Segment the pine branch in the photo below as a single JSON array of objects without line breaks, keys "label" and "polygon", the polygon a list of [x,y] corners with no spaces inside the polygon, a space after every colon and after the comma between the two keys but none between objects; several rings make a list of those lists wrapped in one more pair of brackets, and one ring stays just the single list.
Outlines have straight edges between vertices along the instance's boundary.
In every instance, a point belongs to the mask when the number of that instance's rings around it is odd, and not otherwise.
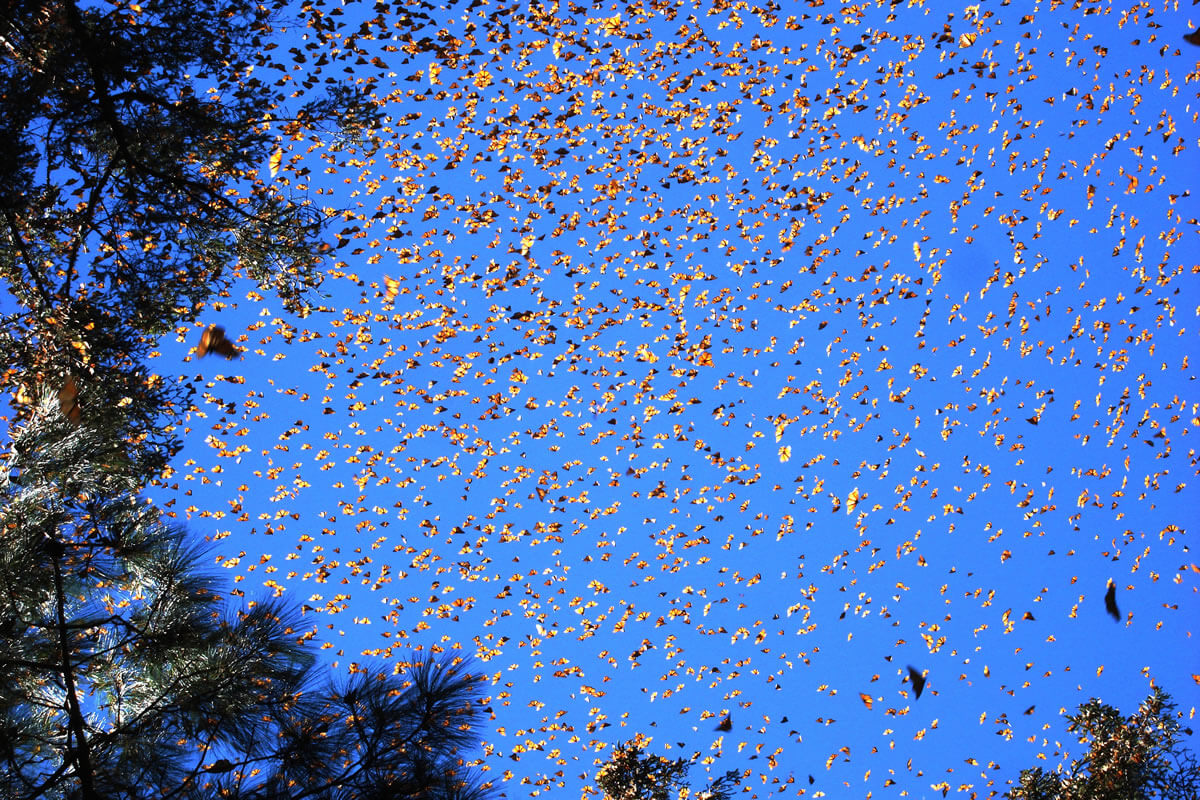
[{"label": "pine branch", "polygon": [[60,562],[62,547],[57,541],[51,540],[51,551],[60,645],[61,671],[65,685],[69,714],[69,729],[76,743],[72,746],[68,741],[68,750],[77,767],[76,774],[80,781],[82,792],[82,800],[99,800],[95,790],[93,769],[87,736],[85,729],[86,722],[80,706],[71,658],[71,647],[69,641],[65,609],[65,596]]}]

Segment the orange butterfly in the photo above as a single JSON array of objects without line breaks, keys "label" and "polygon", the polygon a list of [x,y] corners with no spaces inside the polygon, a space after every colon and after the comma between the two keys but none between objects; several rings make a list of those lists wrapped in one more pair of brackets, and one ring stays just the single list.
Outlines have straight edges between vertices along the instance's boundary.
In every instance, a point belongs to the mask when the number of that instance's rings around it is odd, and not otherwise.
[{"label": "orange butterfly", "polygon": [[211,324],[202,335],[197,351],[199,356],[203,357],[212,352],[222,355],[227,359],[233,359],[242,352],[226,338],[223,327]]},{"label": "orange butterfly", "polygon": [[849,494],[846,500],[846,513],[849,514],[855,510],[859,504],[861,497],[860,490],[856,486]]},{"label": "orange butterfly", "polygon": [[79,426],[81,420],[81,411],[78,401],[78,391],[76,383],[73,377],[68,376],[58,394],[61,411],[73,425]]},{"label": "orange butterfly", "polygon": [[384,302],[389,303],[393,302],[399,293],[400,289],[400,281],[384,275],[386,288]]}]

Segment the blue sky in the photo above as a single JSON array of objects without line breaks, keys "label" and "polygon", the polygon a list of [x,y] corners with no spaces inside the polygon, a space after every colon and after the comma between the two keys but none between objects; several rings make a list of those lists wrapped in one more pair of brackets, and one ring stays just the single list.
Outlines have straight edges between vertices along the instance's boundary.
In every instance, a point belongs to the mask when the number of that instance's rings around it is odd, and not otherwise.
[{"label": "blue sky", "polygon": [[[1060,715],[1095,695],[1129,713],[1154,683],[1170,691],[1189,720],[1197,703],[1196,570],[1188,540],[1195,514],[1195,280],[1196,54],[1181,38],[1200,17],[1095,4],[804,4],[758,9],[731,3],[427,8],[412,41],[428,36],[460,57],[408,53],[398,11],[320,8],[340,47],[362,49],[353,77],[371,84],[392,118],[374,142],[288,141],[278,178],[328,212],[340,246],[317,313],[299,320],[240,284],[200,322],[222,324],[247,352],[235,362],[191,356],[200,325],[164,342],[153,368],[202,386],[173,475],[153,494],[212,545],[236,592],[279,592],[298,604],[337,670],[448,649],[473,658],[490,680],[492,719],[482,733],[481,764],[507,797],[582,795],[610,746],[641,732],[659,754],[700,758],[694,776],[738,768],[749,796],[914,797],[993,795],[1024,768],[1080,754]],[[910,663],[928,674],[920,701],[903,681]],[[1119,623],[1104,612],[1108,579],[1118,584]]]}]

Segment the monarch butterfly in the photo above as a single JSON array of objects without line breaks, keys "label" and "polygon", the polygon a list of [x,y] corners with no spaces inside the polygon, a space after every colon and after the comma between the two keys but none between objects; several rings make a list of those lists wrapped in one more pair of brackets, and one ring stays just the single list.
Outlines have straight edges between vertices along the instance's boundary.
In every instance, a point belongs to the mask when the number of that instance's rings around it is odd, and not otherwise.
[{"label": "monarch butterfly", "polygon": [[856,486],[849,494],[846,500],[846,513],[849,514],[853,512],[857,507],[860,501],[861,496],[858,488]]},{"label": "monarch butterfly", "polygon": [[386,276],[384,278],[386,288],[385,293],[384,302],[389,303],[393,302],[399,293],[400,289],[400,281]]},{"label": "monarch butterfly", "polygon": [[1106,610],[1112,616],[1114,620],[1119,622],[1121,618],[1120,612],[1116,598],[1116,585],[1110,578],[1109,580],[1105,597]]},{"label": "monarch butterfly", "polygon": [[212,352],[222,355],[227,359],[234,359],[241,351],[226,338],[223,327],[214,324],[209,326],[202,335],[197,350],[199,356],[203,357]]},{"label": "monarch butterfly", "polygon": [[922,672],[918,670],[910,664],[907,668],[910,680],[913,686],[916,699],[919,699],[924,688],[927,679]]},{"label": "monarch butterfly", "polygon": [[81,411],[78,401],[78,388],[73,377],[68,376],[58,394],[60,409],[64,416],[74,425],[78,426],[81,421]]}]

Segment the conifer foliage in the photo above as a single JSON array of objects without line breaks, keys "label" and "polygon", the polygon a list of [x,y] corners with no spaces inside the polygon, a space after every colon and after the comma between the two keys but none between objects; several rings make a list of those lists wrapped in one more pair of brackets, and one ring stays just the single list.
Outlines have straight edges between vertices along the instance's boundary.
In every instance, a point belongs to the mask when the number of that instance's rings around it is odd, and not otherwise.
[{"label": "conifer foliage", "polygon": [[296,313],[306,313],[319,280],[323,249],[318,240],[326,215],[276,179],[285,140],[307,137],[320,144],[333,129],[343,138],[372,123],[372,104],[342,81],[331,81],[318,92],[293,88],[269,55],[274,22],[285,14],[268,3],[222,0],[80,3],[75,0],[17,0],[0,15],[0,271],[19,309],[0,318],[0,343],[7,356],[2,384],[28,399],[44,384],[58,389],[71,379],[78,387],[80,412],[113,413],[117,402],[133,424],[136,445],[163,462],[175,444],[156,422],[159,411],[183,400],[178,391],[149,380],[141,367],[158,336],[190,320],[237,275],[252,278]]},{"label": "conifer foliage", "polygon": [[202,559],[184,531],[164,525],[156,509],[137,498],[133,482],[110,466],[106,433],[100,426],[75,426],[59,412],[56,398],[47,394],[16,437],[0,483],[2,546],[0,554],[0,726],[0,795],[9,798],[330,797],[468,797],[479,794],[459,760],[480,711],[477,680],[451,661],[423,661],[396,675],[358,674],[342,686],[323,682],[291,612],[280,603],[262,602],[235,609],[225,603],[217,581],[194,567]]},{"label": "conifer foliage", "polygon": [[619,744],[596,775],[596,783],[606,800],[685,800],[691,796],[701,800],[731,800],[740,782],[740,776],[736,770],[731,770],[716,778],[704,789],[692,789],[686,781],[692,763],[684,758],[671,759],[646,751],[648,741],[640,737]]},{"label": "conifer foliage", "polygon": [[1088,746],[1085,754],[1053,772],[1038,767],[1022,771],[1018,785],[1008,796],[1016,800],[1115,800],[1160,798],[1164,800],[1196,800],[1200,795],[1200,762],[1183,744],[1183,735],[1192,731],[1181,727],[1169,695],[1156,687],[1130,717],[1123,717],[1118,709],[1094,699],[1081,705],[1075,714],[1067,715],[1067,730],[1077,735],[1079,742]]},{"label": "conifer foliage", "polygon": [[419,661],[386,676],[363,671],[340,683],[324,680],[292,610],[273,600],[231,608],[214,577],[196,569],[205,560],[184,530],[166,525],[157,509],[140,499],[112,430],[99,423],[77,425],[62,414],[56,394],[45,392],[15,436],[0,479],[0,741],[0,796],[7,798],[79,798],[83,800],[191,797],[266,798],[476,798],[487,794],[463,763],[481,712],[479,680],[453,659]]},{"label": "conifer foliage", "polygon": [[172,525],[139,494],[177,449],[170,431],[188,391],[151,377],[143,363],[159,336],[192,319],[238,274],[256,280],[301,314],[319,280],[321,214],[258,174],[278,169],[280,136],[302,136],[336,120],[344,136],[370,120],[369,104],[339,83],[288,111],[294,91],[283,82],[250,76],[273,67],[265,58],[274,11],[265,4],[221,0],[78,3],[73,0],[17,0],[0,17],[0,278],[8,296],[0,324],[0,385],[11,393],[10,436],[0,464],[0,796],[13,799],[134,800],[141,798],[477,798],[487,794],[465,762],[481,709],[479,680],[456,658],[416,660],[384,674],[361,670],[341,681],[324,676],[293,609],[275,599],[232,605],[187,530]]}]

